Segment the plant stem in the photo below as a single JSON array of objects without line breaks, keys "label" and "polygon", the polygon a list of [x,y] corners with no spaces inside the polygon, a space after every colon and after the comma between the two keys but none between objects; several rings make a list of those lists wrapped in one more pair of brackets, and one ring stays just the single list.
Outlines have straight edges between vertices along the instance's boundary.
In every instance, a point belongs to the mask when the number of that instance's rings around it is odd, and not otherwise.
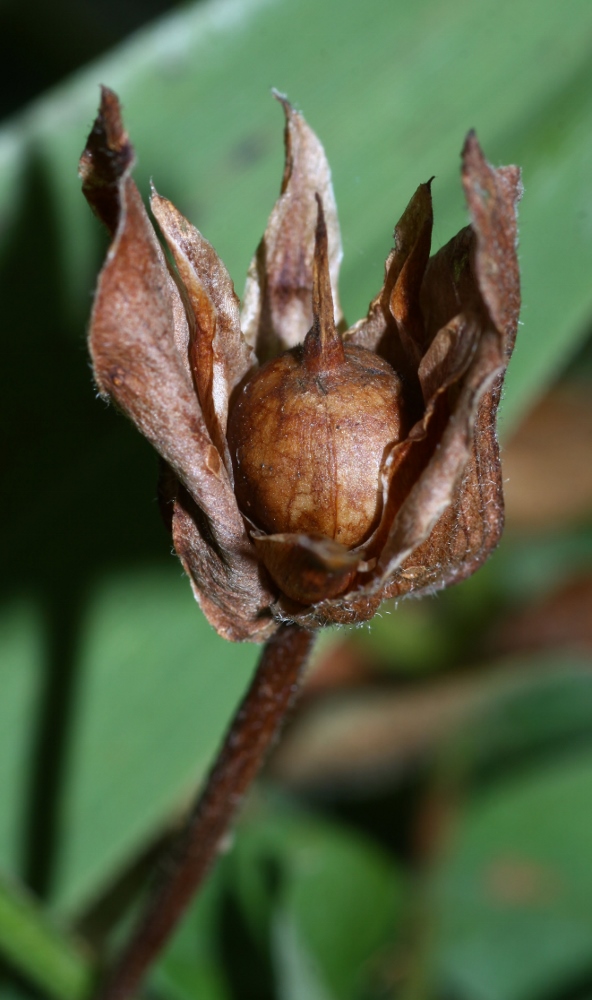
[{"label": "plant stem", "polygon": [[216,859],[221,842],[239,807],[243,797],[259,770],[297,693],[299,678],[313,644],[314,634],[295,625],[283,625],[265,645],[252,683],[232,722],[206,783],[166,863],[165,873],[155,888],[129,941],[95,1000],[126,1000],[134,994],[148,970],[167,941]]}]

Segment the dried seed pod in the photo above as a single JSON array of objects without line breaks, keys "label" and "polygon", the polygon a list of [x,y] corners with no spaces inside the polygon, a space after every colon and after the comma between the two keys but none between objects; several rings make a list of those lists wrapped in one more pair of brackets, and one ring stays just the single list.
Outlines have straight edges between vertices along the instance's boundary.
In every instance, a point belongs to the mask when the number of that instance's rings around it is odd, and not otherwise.
[{"label": "dried seed pod", "polygon": [[342,335],[337,289],[341,242],[329,166],[319,139],[284,97],[286,159],[280,194],[249,269],[242,313],[229,274],[207,239],[165,199],[154,192],[151,207],[171,257],[167,260],[131,176],[134,157],[115,93],[103,88],[101,108],[80,163],[84,194],[112,235],[112,244],[99,280],[90,329],[90,349],[98,388],[117,403],[159,452],[165,466],[160,488],[174,544],[206,617],[228,639],[264,641],[287,619],[308,628],[369,620],[385,598],[430,592],[474,573],[498,542],[503,524],[502,478],[495,428],[502,379],[514,345],[520,302],[516,238],[516,205],[522,191],[518,167],[491,167],[471,132],[462,150],[462,177],[471,223],[430,258],[432,215],[430,183],[420,184],[397,224],[382,286],[364,317]]}]

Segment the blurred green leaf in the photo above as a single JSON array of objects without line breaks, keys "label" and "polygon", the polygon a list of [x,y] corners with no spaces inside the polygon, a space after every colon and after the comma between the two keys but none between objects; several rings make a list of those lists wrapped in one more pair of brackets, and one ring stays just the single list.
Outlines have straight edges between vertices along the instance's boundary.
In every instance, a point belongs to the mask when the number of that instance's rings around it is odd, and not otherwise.
[{"label": "blurred green leaf", "polygon": [[[361,981],[369,971],[366,965],[379,949],[391,944],[394,936],[401,887],[385,857],[381,857],[378,851],[337,831],[323,838],[312,828],[298,843],[284,906],[303,945],[307,949],[331,995],[341,1000],[359,995]],[[278,943],[278,959],[282,957],[282,945]]]},{"label": "blurred green leaf", "polygon": [[[64,912],[79,908],[145,844],[148,835],[195,790],[210,761],[225,724],[248,681],[257,650],[252,646],[235,647],[222,641],[201,619],[186,581],[172,562],[169,570],[124,573],[95,588],[79,628],[77,710],[69,739],[69,762],[61,797],[61,832],[55,877],[54,909]],[[28,762],[26,721],[35,705],[44,633],[42,616],[26,615],[24,610],[0,628],[0,673],[4,690],[0,705],[1,740],[8,746],[0,755],[3,798],[8,805],[1,810],[3,849],[14,867],[20,862],[23,848],[23,780]]]},{"label": "blurred green leaf", "polygon": [[314,956],[303,941],[301,932],[294,914],[288,910],[279,909],[274,920],[274,941],[276,960],[279,1000],[298,1000],[302,997],[312,1000],[332,1000],[336,995],[324,985],[322,975]]},{"label": "blurred green leaf", "polygon": [[372,658],[382,665],[398,672],[416,674],[437,671],[448,665],[468,637],[456,628],[457,622],[443,608],[440,594],[437,601],[430,600],[397,602],[386,602],[365,629],[352,632],[351,641],[357,645],[367,649]]},{"label": "blurred green leaf", "polygon": [[93,971],[89,961],[75,942],[68,937],[64,931],[52,924],[32,899],[14,884],[0,877],[0,955],[7,960],[30,981],[58,1000],[81,1000],[87,994],[92,982]]},{"label": "blurred green leaf", "polygon": [[[392,945],[401,909],[403,884],[392,862],[373,844],[326,821],[295,810],[280,799],[257,797],[238,828],[232,847],[220,863],[203,896],[196,900],[151,979],[164,996],[182,1000],[224,1000],[231,996],[275,996],[280,1000],[348,1000],[361,997],[376,971],[374,967],[383,949]],[[227,933],[229,953],[224,952],[223,934]]]},{"label": "blurred green leaf", "polygon": [[[255,873],[262,877],[267,869],[267,884],[273,911],[268,916],[279,997],[289,1000],[304,996],[322,1000],[348,1000],[359,996],[371,973],[371,964],[381,950],[393,942],[401,905],[402,883],[391,861],[371,843],[330,823],[296,813],[283,812],[276,808],[273,813],[257,817],[257,824],[244,830],[237,844],[234,862],[238,867],[236,878],[245,912],[254,911],[261,917],[261,899],[253,888]],[[269,866],[275,864],[274,878],[269,882]]]},{"label": "blurred green leaf", "polygon": [[551,593],[573,577],[587,574],[592,564],[592,527],[584,523],[554,530],[548,530],[520,536],[507,532],[495,553],[476,575],[459,585],[420,601],[386,602],[365,629],[352,631],[351,641],[367,650],[369,655],[383,666],[399,673],[419,674],[440,671],[456,663],[482,655],[484,640],[501,616],[513,613]]},{"label": "blurred green leaf", "polygon": [[544,769],[548,760],[592,743],[592,678],[590,674],[591,660],[565,652],[554,651],[503,661],[503,684],[498,684],[495,670],[491,670],[490,681],[484,691],[486,701],[474,720],[462,728],[459,738],[465,758],[465,764],[478,781],[481,773],[505,776],[506,771],[525,766]]},{"label": "blurred green leaf", "polygon": [[475,767],[491,775],[464,804],[457,816],[444,858],[437,863],[429,881],[430,967],[443,992],[469,1000],[520,1000],[554,992],[590,969],[589,943],[592,932],[592,873],[589,862],[590,816],[592,812],[592,731],[589,724],[592,699],[591,661],[569,661],[557,655],[540,662],[542,676],[505,693],[477,717],[457,740],[452,754],[461,788]]},{"label": "blurred green leaf", "polygon": [[150,985],[159,997],[165,997],[169,1000],[231,1000],[232,995],[229,989],[218,942],[222,902],[227,883],[227,868],[223,860],[216,867],[190,908],[150,976]]},{"label": "blurred green leaf", "polygon": [[0,617],[0,710],[0,787],[2,798],[0,813],[0,843],[2,847],[2,868],[18,870],[24,836],[23,823],[23,782],[29,763],[30,729],[27,721],[34,717],[39,695],[39,676],[43,666],[43,620],[33,601],[24,601],[7,603]]},{"label": "blurred green leaf", "polygon": [[582,524],[556,530],[549,530],[529,536],[517,537],[506,535],[494,557],[474,579],[474,583],[490,597],[496,592],[511,604],[517,601],[533,600],[559,587],[572,576],[588,573],[592,562],[592,524]]},{"label": "blurred green leaf", "polygon": [[198,614],[186,580],[173,565],[170,572],[125,574],[96,590],[82,625],[78,709],[72,736],[70,764],[63,807],[65,830],[58,861],[55,903],[59,909],[72,910],[101,885],[102,881],[141,846],[148,831],[157,828],[163,817],[194,795],[216,749],[226,722],[246,686],[258,650],[251,645],[237,646],[222,641]]}]

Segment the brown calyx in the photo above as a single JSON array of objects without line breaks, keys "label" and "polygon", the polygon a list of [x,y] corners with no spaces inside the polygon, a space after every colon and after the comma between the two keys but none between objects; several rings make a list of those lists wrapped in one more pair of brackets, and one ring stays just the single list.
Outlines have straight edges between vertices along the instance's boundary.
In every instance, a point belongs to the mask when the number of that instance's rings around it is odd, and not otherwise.
[{"label": "brown calyx", "polygon": [[327,236],[320,199],[316,237],[312,327],[302,345],[264,365],[244,387],[229,416],[228,439],[234,468],[236,496],[243,512],[259,528],[272,534],[296,533],[328,537],[350,550],[368,538],[379,520],[382,506],[381,470],[387,453],[406,434],[402,383],[388,363],[370,351],[354,346],[345,346],[335,326],[327,257]]}]

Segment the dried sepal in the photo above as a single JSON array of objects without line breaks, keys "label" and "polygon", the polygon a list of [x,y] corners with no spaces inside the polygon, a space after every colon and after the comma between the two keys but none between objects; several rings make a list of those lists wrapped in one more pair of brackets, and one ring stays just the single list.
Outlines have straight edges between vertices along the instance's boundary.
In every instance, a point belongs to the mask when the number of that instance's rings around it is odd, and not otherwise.
[{"label": "dried sepal", "polygon": [[483,396],[473,430],[473,441],[469,460],[463,471],[461,483],[451,503],[427,537],[402,564],[383,592],[385,598],[402,597],[411,592],[417,596],[439,590],[468,578],[482,565],[499,542],[503,528],[503,495],[499,449],[492,419],[499,401],[499,388],[495,387]]},{"label": "dried sepal", "polygon": [[352,581],[356,573],[361,567],[366,568],[359,556],[328,537],[305,534],[290,534],[266,535],[257,531],[251,531],[252,538],[267,570],[282,592],[290,598],[304,605],[313,604],[323,599],[342,593]]},{"label": "dried sepal", "polygon": [[234,388],[257,364],[256,357],[243,338],[240,327],[239,304],[232,281],[227,270],[211,245],[193,225],[166,199],[153,190],[151,208],[173,257],[180,280],[180,288],[186,300],[186,309],[190,324],[189,359],[201,408],[213,441],[223,458],[230,477],[232,472],[226,441],[229,399]]},{"label": "dried sepal", "polygon": [[433,218],[431,192],[431,181],[420,186],[395,230],[395,246],[387,262],[387,281],[385,287],[389,310],[395,321],[399,337],[410,361],[415,367],[419,364],[427,346],[422,315],[419,304],[419,293],[430,252]]},{"label": "dried sepal", "polygon": [[[465,323],[478,320],[488,331],[490,367],[482,383],[475,416],[470,426],[471,436],[469,454],[454,496],[428,536],[404,562],[385,592],[385,596],[401,596],[408,592],[420,593],[447,586],[463,579],[475,572],[499,542],[504,522],[502,478],[496,430],[496,418],[503,376],[516,336],[520,301],[519,272],[516,251],[517,232],[516,205],[522,195],[520,172],[516,167],[493,168],[485,159],[474,134],[470,134],[463,150],[463,180],[473,224],[464,230],[429,262],[422,297],[423,303],[433,302],[431,317],[441,321],[462,302],[465,310]],[[469,343],[456,348],[456,356],[471,349]],[[461,320],[454,321],[458,329]]]},{"label": "dried sepal", "polygon": [[426,539],[440,517],[454,501],[465,469],[471,455],[474,423],[481,398],[503,370],[497,337],[487,334],[480,339],[476,356],[459,388],[457,400],[448,418],[441,438],[427,464],[395,517],[389,536],[380,557],[378,571],[382,574],[377,585],[384,585],[406,557]]},{"label": "dried sepal", "polygon": [[418,376],[426,405],[428,406],[437,393],[459,381],[467,370],[478,344],[478,336],[476,336],[476,319],[469,314],[460,313],[451,318],[437,333],[421,361],[418,370]]},{"label": "dried sepal", "polygon": [[[85,188],[96,199],[102,215],[109,225],[116,221],[111,247],[99,278],[90,325],[89,344],[96,381],[101,393],[111,398],[151,442],[203,514],[202,522],[207,524],[207,559],[197,559],[195,573],[188,559],[188,567],[192,577],[200,577],[200,586],[211,589],[211,603],[223,605],[233,600],[235,591],[229,580],[244,578],[245,602],[249,607],[249,622],[240,629],[242,639],[261,630],[260,616],[266,613],[271,596],[261,577],[229,479],[218,451],[212,442],[185,362],[177,350],[174,323],[185,312],[173,302],[179,293],[170,277],[164,256],[129,170],[133,161],[133,152],[126,148],[118,152],[117,142],[129,142],[122,127],[118,102],[112,93],[104,89],[99,128],[95,127],[81,161]],[[204,566],[220,570],[204,580]],[[213,617],[209,619],[222,631],[226,626]],[[114,173],[110,180],[107,172],[109,163],[113,163]],[[102,172],[94,178],[94,165]],[[201,544],[196,537],[194,551]]]},{"label": "dried sepal", "polygon": [[269,607],[274,598],[274,591],[270,590],[265,574],[250,543],[245,542],[240,553],[219,547],[208,518],[181,486],[174,497],[171,529],[174,547],[190,580],[195,597],[208,620],[224,638],[234,641],[266,641],[277,627],[269,612]]},{"label": "dried sepal", "polygon": [[505,355],[507,361],[515,343],[520,305],[520,278],[516,251],[517,239],[517,223],[516,206],[523,193],[520,171],[516,166],[494,168],[486,160],[475,135],[472,131],[468,136],[463,151],[462,180],[476,238],[475,272],[479,289],[494,326],[503,338]]},{"label": "dried sepal", "polygon": [[120,219],[108,257],[99,279],[91,320],[90,347],[96,381],[101,393],[113,399],[157,449],[197,499],[208,489],[207,480],[219,474],[221,463],[209,437],[192,385],[176,351],[173,336],[174,318],[171,291],[164,257],[133,181],[129,178],[122,180],[119,195]]},{"label": "dried sepal", "polygon": [[419,186],[394,229],[394,246],[386,261],[383,287],[370,304],[367,316],[354,325],[346,335],[348,341],[376,352],[412,381],[426,345],[423,322],[418,299],[419,292],[429,257],[433,220],[431,185],[430,181]]},{"label": "dried sepal", "polygon": [[320,373],[342,365],[345,361],[345,353],[342,338],[335,325],[333,300],[329,270],[328,237],[321,196],[316,194],[318,211],[314,247],[312,301],[312,325],[304,338],[303,349],[303,360],[308,371]]},{"label": "dried sepal", "polygon": [[266,360],[302,342],[312,323],[312,301],[315,233],[317,220],[317,211],[314,199],[315,192],[321,197],[324,207],[328,237],[328,255],[336,323],[340,324],[342,316],[338,295],[338,278],[342,252],[337,210],[332,186],[330,169],[321,143],[302,117],[281,94],[275,93],[285,112],[285,166],[280,195],[272,211],[263,237],[249,268],[241,320],[245,338],[256,350],[260,360]]},{"label": "dried sepal", "polygon": [[324,599],[305,608],[282,595],[273,606],[273,612],[278,622],[293,621],[305,628],[312,629],[324,628],[333,625],[355,625],[372,620],[384,598],[382,594],[374,594],[364,587],[359,586],[355,590],[347,591],[335,598]]},{"label": "dried sepal", "polygon": [[82,181],[82,191],[93,211],[106,226],[113,236],[120,218],[119,191],[120,182],[130,174],[135,162],[134,151],[122,121],[119,101],[115,93],[108,88],[101,86],[101,102],[98,113],[79,162],[79,175]]},{"label": "dried sepal", "polygon": [[[424,320],[427,342],[431,344],[439,331],[445,327],[457,315],[480,314],[479,324],[483,324],[487,320],[483,313],[483,302],[476,279],[474,263],[476,244],[476,233],[470,225],[461,230],[432,256],[428,262],[420,292],[420,306]],[[427,375],[426,367],[430,358],[423,358],[419,368]]]}]

